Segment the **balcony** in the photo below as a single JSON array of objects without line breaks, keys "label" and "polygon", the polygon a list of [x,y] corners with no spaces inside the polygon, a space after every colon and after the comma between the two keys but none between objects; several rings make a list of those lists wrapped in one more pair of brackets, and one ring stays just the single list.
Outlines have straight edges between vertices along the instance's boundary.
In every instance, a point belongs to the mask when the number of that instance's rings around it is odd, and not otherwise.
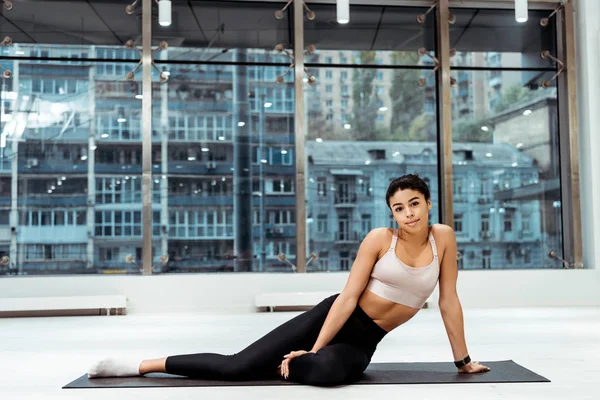
[{"label": "balcony", "polygon": [[354,244],[359,242],[360,240],[358,232],[342,231],[337,231],[339,232],[335,232],[335,243],[338,244]]},{"label": "balcony", "polygon": [[[68,173],[73,174],[77,173],[82,174],[86,174],[88,169],[87,161],[76,161],[76,163],[69,161],[47,160],[35,158],[27,158],[25,162],[18,165],[18,173],[26,174],[31,173],[35,174],[44,173],[55,174],[59,173],[68,174]],[[141,165],[140,167],[140,174],[141,172]]]},{"label": "balcony", "polygon": [[336,194],[334,200],[335,207],[355,207],[357,204],[357,197],[356,193],[351,193],[353,194],[347,193],[349,194]]},{"label": "balcony", "polygon": [[484,242],[485,241],[493,239],[493,233],[489,231],[480,231],[480,240],[481,238]]},{"label": "balcony", "polygon": [[[289,238],[296,238],[296,224],[290,225],[264,224],[265,229],[264,234],[266,239]],[[261,236],[260,225],[255,224],[253,227],[253,237],[256,239]]]},{"label": "balcony", "polygon": [[52,195],[30,195],[26,197],[21,194],[18,198],[18,205],[20,206],[39,207],[37,206],[46,207],[76,206],[80,206],[84,207],[87,206],[87,195],[83,194],[59,195],[54,194]]}]

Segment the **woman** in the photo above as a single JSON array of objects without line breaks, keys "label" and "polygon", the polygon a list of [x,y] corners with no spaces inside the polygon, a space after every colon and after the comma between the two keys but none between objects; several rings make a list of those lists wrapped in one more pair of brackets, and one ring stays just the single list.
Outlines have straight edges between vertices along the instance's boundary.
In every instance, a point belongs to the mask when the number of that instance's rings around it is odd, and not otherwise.
[{"label": "woman", "polygon": [[462,308],[456,292],[457,268],[456,258],[457,247],[453,229],[440,223],[429,227],[428,213],[431,208],[430,192],[425,182],[416,175],[406,175],[392,181],[387,191],[386,201],[400,229],[377,228],[371,231],[362,242],[345,287],[341,293],[327,298],[310,310],[283,324],[239,353],[229,356],[208,353],[173,356],[139,362],[106,359],[95,365],[88,373],[89,378],[116,376],[142,375],[153,372],[160,372],[204,379],[241,380],[264,379],[275,373],[296,382],[313,385],[336,385],[358,381],[369,363],[379,341],[389,332],[408,321],[418,312],[439,282],[439,305],[458,371],[462,373],[476,373],[489,371],[489,367],[470,361],[464,336]]}]

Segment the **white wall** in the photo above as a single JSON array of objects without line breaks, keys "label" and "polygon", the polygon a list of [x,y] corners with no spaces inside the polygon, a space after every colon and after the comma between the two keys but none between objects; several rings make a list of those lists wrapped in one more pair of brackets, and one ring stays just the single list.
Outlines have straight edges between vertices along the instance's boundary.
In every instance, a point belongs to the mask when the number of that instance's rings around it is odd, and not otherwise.
[{"label": "white wall", "polygon": [[[262,292],[310,291],[341,291],[348,273],[296,274],[279,274],[231,273],[223,274],[145,276],[85,276],[63,277],[20,277],[0,280],[0,297],[52,296],[122,294],[128,297],[128,313],[203,312],[244,312],[253,311],[254,294]],[[464,307],[558,306],[587,306],[598,305],[597,297],[591,296],[597,289],[594,270],[566,271],[561,270],[543,271],[465,271],[460,274],[458,291]],[[434,307],[438,293],[434,293],[431,299]]]},{"label": "white wall", "polygon": [[600,246],[597,242],[600,237],[600,181],[600,82],[598,75],[600,68],[600,29],[598,23],[600,16],[600,2],[596,0],[578,0],[575,4],[576,55],[578,119],[579,127],[581,197],[584,263],[586,267],[595,268],[595,291],[589,295],[596,297],[596,304],[600,304]]},{"label": "white wall", "polygon": [[[584,262],[587,270],[532,270],[462,271],[459,277],[459,293],[464,307],[547,306],[600,306],[600,246],[595,244],[600,238],[600,209],[594,210],[593,205],[600,205],[600,82],[597,74],[600,69],[600,30],[597,23],[600,19],[600,0],[578,0],[576,21],[579,129]],[[342,273],[324,273],[320,274],[220,274],[140,277],[136,276],[21,277],[0,279],[0,297],[113,294],[124,294],[129,298],[129,313],[154,313],[188,311],[205,312],[242,312],[253,310],[253,295],[263,291],[340,291],[348,274]]]}]

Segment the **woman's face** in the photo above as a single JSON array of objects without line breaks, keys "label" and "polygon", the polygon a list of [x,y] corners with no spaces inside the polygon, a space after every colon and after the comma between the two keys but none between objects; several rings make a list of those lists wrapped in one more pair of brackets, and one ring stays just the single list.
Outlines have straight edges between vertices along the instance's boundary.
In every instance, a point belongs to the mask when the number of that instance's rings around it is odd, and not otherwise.
[{"label": "woman's face", "polygon": [[416,190],[409,189],[399,190],[390,198],[389,203],[394,218],[402,230],[409,231],[418,231],[428,227],[428,213],[431,208],[431,201],[425,201],[424,195]]}]

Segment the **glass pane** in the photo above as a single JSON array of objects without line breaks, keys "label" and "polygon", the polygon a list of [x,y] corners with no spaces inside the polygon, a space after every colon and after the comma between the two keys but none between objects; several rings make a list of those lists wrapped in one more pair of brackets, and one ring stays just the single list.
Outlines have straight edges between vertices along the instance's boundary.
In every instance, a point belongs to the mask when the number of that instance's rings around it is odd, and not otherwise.
[{"label": "glass pane", "polygon": [[[141,173],[141,159],[135,155],[141,151],[140,101],[135,96],[139,82],[126,80],[125,73],[135,68],[136,62],[118,60],[83,63],[72,59],[85,57],[96,58],[124,56],[116,50],[122,46],[85,46],[62,43],[58,32],[53,39],[52,35],[44,36],[43,44],[18,43],[13,47],[18,48],[10,68],[18,68],[20,85],[14,88],[11,80],[2,80],[4,134],[18,128],[19,142],[7,137],[6,144],[1,150],[0,165],[3,171],[11,175],[10,159],[15,152],[19,154],[17,203],[19,208],[33,216],[32,224],[20,225],[16,252],[10,255],[16,273],[32,275],[54,273],[87,273],[112,268],[125,272],[128,267],[124,261],[113,258],[106,262],[101,260],[99,251],[87,254],[88,243],[100,239],[105,246],[123,234],[118,219],[124,203],[131,203],[133,194],[142,190],[138,178]],[[49,251],[37,252],[38,258],[19,258],[19,254],[25,254],[31,246],[45,246]],[[40,57],[41,51],[59,59],[48,61],[29,58]],[[27,116],[18,126],[13,110]],[[93,187],[89,188],[91,171],[95,171]],[[88,226],[88,212],[97,218]],[[93,213],[96,206],[101,207],[103,211]],[[56,40],[60,45],[46,42]],[[122,253],[127,255],[127,249],[122,248]],[[23,246],[25,253],[19,251]]]},{"label": "glass pane", "polygon": [[[497,76],[491,71],[461,71],[462,77],[453,91],[453,189],[455,214],[459,216],[454,226],[460,251],[462,255],[460,264],[464,269],[541,268],[561,267],[546,256],[550,250],[562,254],[562,237],[559,168],[557,97],[556,87],[534,90],[522,85],[529,80],[529,72],[503,71]],[[481,82],[490,82],[497,77],[501,78],[499,85],[481,85]]]},{"label": "glass pane", "polygon": [[[275,44],[282,43],[288,48],[292,34],[287,18],[278,21],[273,15],[278,6],[273,4],[241,2],[198,2],[187,4],[179,2],[172,4],[176,14],[183,17],[171,28],[187,39],[180,43],[171,43],[168,49],[160,52],[159,70],[169,71],[169,81],[155,86],[153,107],[154,145],[167,147],[167,158],[154,162],[153,171],[161,173],[160,200],[154,204],[165,212],[176,209],[178,217],[170,220],[168,243],[169,261],[163,272],[270,271],[282,269],[277,257],[257,252],[273,237],[295,242],[295,227],[265,223],[253,225],[252,215],[268,206],[293,211],[295,204],[295,191],[291,183],[296,172],[293,163],[283,163],[282,152],[294,151],[294,102],[293,75],[287,55],[274,51]],[[280,190],[274,190],[272,182],[279,179],[290,181]],[[192,14],[196,15],[202,27],[201,33]],[[219,61],[219,64],[209,64],[204,61]],[[287,253],[292,262],[295,254]],[[275,83],[280,75],[281,83]]]},{"label": "glass pane", "polygon": [[[350,79],[346,96],[340,89],[345,83],[335,80],[324,84],[319,79],[313,86],[306,85],[306,109],[308,125],[306,143],[307,161],[307,204],[309,253],[326,254],[328,259],[309,264],[308,270],[349,270],[361,241],[373,227],[398,227],[391,217],[391,211],[383,206],[387,189],[391,180],[408,173],[416,173],[428,183],[432,198],[433,208],[430,214],[430,224],[437,223],[439,206],[438,202],[436,142],[437,135],[435,91],[431,87],[419,85],[419,79],[431,71],[418,69],[367,69],[353,66],[345,68],[332,68],[337,76],[345,71]],[[326,90],[328,84],[332,86],[331,91]],[[320,56],[329,57],[324,51]]]},{"label": "glass pane", "polygon": [[[248,62],[263,63],[280,63],[289,64],[289,58],[283,53],[273,51],[276,45],[280,43],[290,49],[293,32],[287,15],[281,19],[275,19],[274,12],[283,6],[278,4],[242,1],[196,1],[192,2],[172,1],[173,23],[168,29],[169,52],[160,53],[161,60],[181,61],[209,61],[230,62],[235,61],[236,53],[233,49],[248,49]],[[203,79],[209,79],[208,74],[215,76],[215,72],[210,66],[188,65],[190,69],[205,74]],[[163,39],[160,26],[153,33],[155,37]],[[255,70],[248,70],[248,79],[254,79]],[[179,47],[180,51],[170,51],[174,47]]]},{"label": "glass pane", "polygon": [[[338,24],[336,18],[336,5],[311,5],[310,9],[317,15],[314,20],[305,20],[305,46],[313,45],[317,48],[314,54],[306,56],[306,63],[356,65],[423,65],[416,51],[422,47],[435,54],[435,25],[434,13],[430,13],[422,24],[417,23],[417,16],[426,12],[427,8],[354,5],[350,7],[351,24]],[[321,78],[329,79],[333,69],[319,70]],[[345,80],[352,75],[349,71],[338,70],[341,79]],[[431,62],[430,58],[424,58],[426,63]]]},{"label": "glass pane", "polygon": [[556,56],[556,30],[553,18],[547,26],[540,26],[540,19],[548,17],[548,10],[528,10],[529,20],[525,23],[519,23],[515,21],[514,9],[499,10],[495,9],[478,9],[456,8],[450,10],[456,17],[456,22],[450,25],[450,47],[456,49],[457,55],[451,58],[452,65],[457,66],[483,67],[490,68],[546,68],[555,69],[553,61],[540,57],[543,51],[550,51],[552,55]]}]

